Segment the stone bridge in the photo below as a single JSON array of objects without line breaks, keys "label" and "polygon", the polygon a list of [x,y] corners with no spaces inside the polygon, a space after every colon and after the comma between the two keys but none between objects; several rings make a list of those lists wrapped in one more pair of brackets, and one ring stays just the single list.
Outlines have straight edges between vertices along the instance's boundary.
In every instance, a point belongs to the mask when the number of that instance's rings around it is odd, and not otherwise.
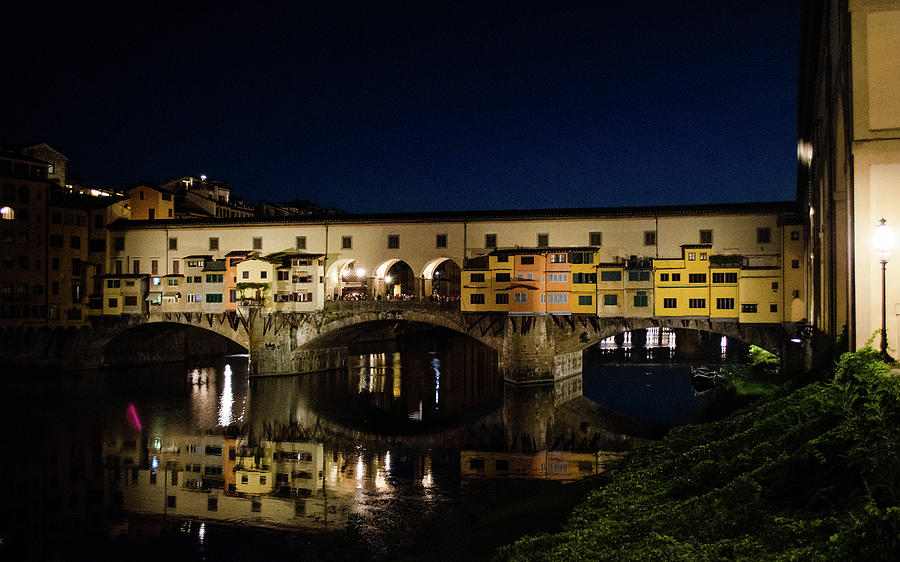
[{"label": "stone bridge", "polygon": [[[560,380],[582,371],[582,350],[604,339],[627,331],[655,326],[712,332],[757,345],[784,357],[790,350],[787,329],[781,325],[754,325],[691,319],[604,318],[588,315],[557,316],[553,315],[519,316],[496,313],[461,313],[456,305],[435,304],[425,301],[359,301],[355,302],[329,302],[324,310],[314,313],[264,313],[254,308],[217,314],[197,313],[155,313],[145,316],[93,318],[92,326],[58,334],[25,336],[21,333],[6,338],[5,355],[13,360],[25,350],[32,349],[32,357],[23,358],[27,363],[90,366],[104,365],[107,348],[116,337],[143,326],[165,323],[190,326],[217,333],[250,351],[251,372],[256,375],[274,375],[315,371],[346,366],[348,345],[360,336],[376,327],[394,327],[406,322],[442,327],[476,339],[498,353],[500,371],[506,380],[521,383]],[[34,353],[35,337],[45,351]]]}]

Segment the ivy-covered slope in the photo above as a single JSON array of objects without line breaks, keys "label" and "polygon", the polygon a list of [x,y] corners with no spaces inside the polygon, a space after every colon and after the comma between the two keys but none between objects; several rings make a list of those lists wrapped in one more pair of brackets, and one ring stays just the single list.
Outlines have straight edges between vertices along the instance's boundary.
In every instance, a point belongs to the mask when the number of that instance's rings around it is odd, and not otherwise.
[{"label": "ivy-covered slope", "polygon": [[900,556],[900,376],[894,378],[871,347],[841,357],[833,381],[813,384],[766,399],[719,422],[676,428],[665,438],[633,453],[623,470],[576,509],[561,533],[524,538],[498,551],[500,560],[613,560],[814,559],[895,560]]}]

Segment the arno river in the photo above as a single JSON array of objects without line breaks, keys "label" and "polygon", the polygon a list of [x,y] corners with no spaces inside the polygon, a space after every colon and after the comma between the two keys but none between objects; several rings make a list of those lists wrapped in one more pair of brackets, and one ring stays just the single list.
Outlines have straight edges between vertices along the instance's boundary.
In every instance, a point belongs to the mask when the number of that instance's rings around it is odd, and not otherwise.
[{"label": "arno river", "polygon": [[[518,533],[552,530],[578,497],[572,482],[601,474],[641,439],[659,435],[666,425],[685,422],[700,412],[711,396],[690,386],[690,363],[724,361],[727,349],[708,345],[683,358],[673,334],[651,339],[659,346],[648,353],[619,338],[585,352],[584,374],[553,385],[513,386],[499,379],[494,352],[470,340],[440,331],[351,347],[352,366],[344,371],[287,377],[249,377],[246,356],[215,357],[199,362],[34,377],[27,371],[5,373],[0,402],[6,436],[0,480],[6,485],[0,540],[0,559],[92,560],[97,558],[207,560],[398,558],[456,558],[470,550],[474,559],[490,556],[493,547],[515,539]],[[559,496],[559,513],[530,513],[522,498]],[[491,513],[522,510],[514,530],[492,526]]]}]

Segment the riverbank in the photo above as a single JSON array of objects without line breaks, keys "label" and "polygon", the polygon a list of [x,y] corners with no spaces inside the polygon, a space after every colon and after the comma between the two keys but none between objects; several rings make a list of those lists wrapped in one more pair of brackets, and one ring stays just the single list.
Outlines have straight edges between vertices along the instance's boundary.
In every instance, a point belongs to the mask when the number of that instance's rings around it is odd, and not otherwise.
[{"label": "riverbank", "polygon": [[795,389],[785,389],[721,420],[676,428],[665,438],[635,451],[609,483],[595,490],[573,512],[560,533],[527,536],[500,550],[500,560],[695,560],[718,559],[892,559],[900,549],[900,454],[900,383],[870,347],[842,357],[832,380],[814,382]]}]

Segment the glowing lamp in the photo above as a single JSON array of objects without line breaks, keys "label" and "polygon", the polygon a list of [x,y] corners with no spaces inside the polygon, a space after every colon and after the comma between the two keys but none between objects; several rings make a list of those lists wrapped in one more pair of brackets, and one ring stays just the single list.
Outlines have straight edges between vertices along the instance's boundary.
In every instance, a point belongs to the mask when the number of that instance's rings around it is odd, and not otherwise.
[{"label": "glowing lamp", "polygon": [[891,252],[895,244],[895,233],[893,228],[886,224],[886,220],[882,218],[874,230],[873,235],[873,247],[879,254],[881,261],[888,261]]}]

